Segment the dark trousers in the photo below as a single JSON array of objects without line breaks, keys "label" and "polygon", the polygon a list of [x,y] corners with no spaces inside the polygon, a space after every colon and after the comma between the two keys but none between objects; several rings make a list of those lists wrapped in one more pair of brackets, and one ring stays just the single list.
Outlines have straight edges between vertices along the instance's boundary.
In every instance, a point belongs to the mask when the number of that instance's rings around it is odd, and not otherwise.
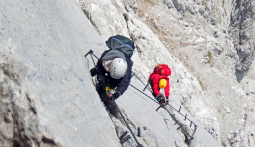
[{"label": "dark trousers", "polygon": [[153,86],[153,82],[152,84],[151,80],[149,80],[150,86],[152,90],[152,95],[156,98],[157,95],[154,93]]}]

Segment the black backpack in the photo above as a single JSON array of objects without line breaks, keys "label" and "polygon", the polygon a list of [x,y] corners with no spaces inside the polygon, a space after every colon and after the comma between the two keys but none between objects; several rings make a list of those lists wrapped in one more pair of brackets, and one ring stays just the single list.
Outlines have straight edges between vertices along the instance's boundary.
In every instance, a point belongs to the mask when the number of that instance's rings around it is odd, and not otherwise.
[{"label": "black backpack", "polygon": [[128,38],[121,35],[115,35],[117,36],[113,36],[109,38],[106,42],[107,46],[111,49],[120,49],[131,58],[133,54],[134,48],[135,50],[134,42]]}]

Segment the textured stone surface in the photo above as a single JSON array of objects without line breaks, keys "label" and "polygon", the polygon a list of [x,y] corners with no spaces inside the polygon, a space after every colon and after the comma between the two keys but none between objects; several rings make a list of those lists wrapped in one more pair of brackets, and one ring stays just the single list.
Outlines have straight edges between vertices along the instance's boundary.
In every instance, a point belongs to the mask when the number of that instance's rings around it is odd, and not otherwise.
[{"label": "textured stone surface", "polygon": [[[83,56],[92,48],[96,56],[100,56],[107,48],[104,42],[112,35],[120,34],[133,38],[137,49],[133,57],[134,65],[133,70],[145,84],[149,74],[157,63],[167,63],[171,68],[173,73],[170,77],[171,89],[170,104],[176,109],[182,106],[181,113],[187,114],[188,118],[198,125],[194,140],[188,142],[184,130],[177,130],[178,126],[175,121],[184,126],[189,133],[194,132],[194,125],[189,127],[190,123],[170,107],[166,108],[177,117],[173,119],[164,109],[154,110],[159,106],[146,96],[129,86],[128,90],[116,101],[121,111],[138,141],[144,146],[162,147],[177,146],[189,146],[193,147],[204,146],[254,146],[254,92],[254,45],[254,2],[240,0],[236,1],[224,0],[185,0],[90,0],[32,1],[25,0],[21,1],[0,1],[0,24],[0,146],[23,146],[40,146],[44,147],[53,146],[79,147],[88,146],[130,147],[137,145],[133,137],[125,143],[121,145],[118,138],[128,129],[119,113],[116,118],[107,112],[95,91],[89,71],[93,64],[89,56],[88,61]],[[145,87],[135,76],[130,83],[141,90]],[[138,127],[141,128],[141,137],[137,136]],[[219,38],[213,37],[216,30]],[[145,94],[151,96],[150,92],[146,89]]]},{"label": "textured stone surface", "polygon": [[100,51],[100,46],[103,42],[84,15],[76,1],[25,1],[1,1],[0,34],[0,106],[1,112],[0,123],[0,146],[21,146],[25,147],[32,146],[66,146],[70,147],[95,146],[121,146],[119,142],[113,125],[97,95],[92,83],[90,81],[88,68],[85,60],[83,56],[90,48],[98,48]]},{"label": "textured stone surface", "polygon": [[[111,23],[112,28],[119,26],[118,17],[122,18],[124,15],[127,25],[122,26],[123,30],[127,29],[131,38],[135,41],[138,53],[134,57],[135,63],[134,70],[139,76],[145,80],[148,78],[148,74],[157,63],[168,63],[172,69],[171,83],[172,87],[171,92],[173,98],[180,100],[181,104],[185,105],[187,110],[199,120],[210,134],[225,146],[243,145],[249,143],[244,135],[247,128],[247,123],[251,121],[247,109],[251,109],[252,105],[246,105],[252,101],[246,96],[244,86],[248,85],[241,82],[243,78],[250,81],[250,85],[254,85],[253,83],[254,79],[249,76],[252,61],[254,60],[254,36],[254,29],[253,20],[254,6],[253,1],[232,1],[228,0],[194,1],[171,0],[167,1],[159,0],[154,1],[150,0],[142,0],[130,2],[123,0],[123,2],[126,6],[124,11],[123,5],[117,5],[120,1],[112,1],[111,7],[116,7],[120,15],[115,15],[116,20]],[[99,19],[100,15],[96,15],[97,9],[91,9],[86,12],[95,18]],[[83,5],[95,5],[95,1],[80,1]],[[98,20],[98,30],[105,30]],[[117,29],[109,31],[126,35]],[[102,9],[108,6],[103,5],[97,5]],[[216,31],[218,35],[218,39],[213,35]],[[101,18],[101,20],[107,21],[107,18]],[[109,14],[108,10],[104,15]]]}]

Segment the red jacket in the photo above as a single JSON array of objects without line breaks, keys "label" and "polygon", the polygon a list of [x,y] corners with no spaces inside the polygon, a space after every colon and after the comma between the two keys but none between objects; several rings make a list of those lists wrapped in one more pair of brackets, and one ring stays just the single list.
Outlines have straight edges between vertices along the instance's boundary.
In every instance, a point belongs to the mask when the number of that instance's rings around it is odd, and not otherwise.
[{"label": "red jacket", "polygon": [[167,84],[165,88],[164,89],[166,97],[169,97],[170,88],[169,79],[168,77],[163,75],[164,76],[161,76],[158,74],[153,73],[149,75],[151,76],[149,77],[152,83],[153,87],[152,86],[153,92],[156,94],[154,95],[158,95],[160,94],[159,89],[160,91],[159,85],[158,87],[160,79],[165,79],[167,80]]},{"label": "red jacket", "polygon": [[166,87],[164,89],[166,98],[167,97],[169,97],[170,91],[170,87],[169,78],[167,76],[171,75],[171,69],[165,64],[160,65],[156,66],[161,68],[159,69],[160,68],[155,68],[154,72],[151,75],[150,73],[149,79],[152,83],[152,87],[153,91],[154,92],[156,96],[160,94],[159,89],[160,91],[159,84],[160,79],[166,79],[167,83]]}]

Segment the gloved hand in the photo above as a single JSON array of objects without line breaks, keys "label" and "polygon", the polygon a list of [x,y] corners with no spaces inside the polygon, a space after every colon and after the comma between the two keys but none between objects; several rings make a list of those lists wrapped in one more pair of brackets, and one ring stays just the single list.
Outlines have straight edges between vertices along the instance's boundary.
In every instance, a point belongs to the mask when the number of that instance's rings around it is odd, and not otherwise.
[{"label": "gloved hand", "polygon": [[120,92],[116,92],[112,95],[114,100],[115,100],[120,96]]},{"label": "gloved hand", "polygon": [[113,99],[114,100],[118,98],[121,94],[119,91],[115,91],[115,93],[113,94],[109,94],[109,99]]},{"label": "gloved hand", "polygon": [[160,94],[157,96],[157,100],[158,102],[162,99],[162,95]]},{"label": "gloved hand", "polygon": [[90,73],[92,77],[96,75],[97,72],[95,68],[92,68],[90,71]]},{"label": "gloved hand", "polygon": [[164,103],[168,104],[169,102],[169,97],[166,97],[166,102]]}]

